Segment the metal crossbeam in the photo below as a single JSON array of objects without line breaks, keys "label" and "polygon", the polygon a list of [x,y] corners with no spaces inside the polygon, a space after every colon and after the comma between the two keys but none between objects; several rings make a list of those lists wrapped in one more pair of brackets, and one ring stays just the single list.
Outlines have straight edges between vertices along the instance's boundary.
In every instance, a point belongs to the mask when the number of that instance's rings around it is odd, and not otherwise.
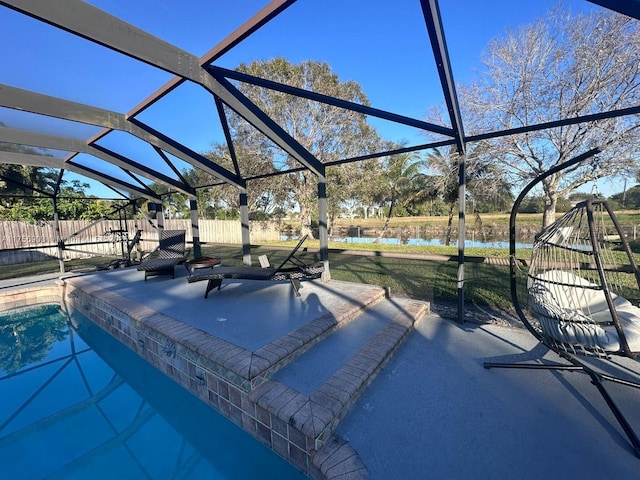
[{"label": "metal crossbeam", "polygon": [[48,168],[65,169],[98,181],[105,184],[128,192],[133,195],[138,195],[156,202],[161,201],[161,197],[151,190],[138,187],[87,167],[82,166],[76,163],[48,156],[19,153],[0,151],[0,162],[9,164]]},{"label": "metal crossbeam", "polygon": [[437,0],[421,0],[422,9],[434,56],[435,61],[453,130],[456,141],[458,152],[463,155],[466,151],[466,147],[464,141],[464,132],[461,115],[447,48]]},{"label": "metal crossbeam", "polygon": [[217,78],[201,66],[199,58],[162,40],[87,3],[77,0],[59,0],[54,3],[43,0],[14,0],[5,2],[16,10],[143,62],[174,74],[200,85],[219,97],[226,104],[278,145],[320,177],[324,175],[324,166],[310,153],[223,78]]},{"label": "metal crossbeam", "polygon": [[256,106],[226,79],[214,71],[210,69],[211,76],[206,79],[204,86],[208,89],[230,108],[241,116],[286,152],[319,177],[324,176],[325,166],[266,114]]},{"label": "metal crossbeam", "polygon": [[456,91],[438,3],[438,0],[421,0],[422,9],[434,56],[435,61],[454,134],[458,153],[458,204],[459,208],[458,219],[458,271],[457,275],[458,309],[458,321],[464,324],[464,282],[465,278],[464,267],[466,225],[465,221],[466,177],[466,148],[465,137],[460,109]]},{"label": "metal crossbeam", "polygon": [[[117,130],[126,132],[152,145],[162,149],[186,162],[198,167],[217,178],[233,185],[244,186],[244,181],[236,175],[175,141],[146,126],[141,122],[127,119],[124,114],[33,92],[10,86],[0,84],[0,106],[87,124],[105,127],[110,131]],[[88,140],[84,145],[93,143],[100,139],[104,133]],[[181,189],[188,189],[188,185],[182,185]]]},{"label": "metal crossbeam", "polygon": [[46,0],[4,0],[1,2],[17,11],[64,30],[140,60],[151,65],[192,80],[197,81],[200,74],[198,59],[175,46],[113,16],[82,0],[57,0],[53,2]]},{"label": "metal crossbeam", "polygon": [[103,126],[119,130],[124,130],[124,117],[115,112],[59,98],[41,94],[0,83],[0,106],[13,109],[92,125]]},{"label": "metal crossbeam", "polygon": [[142,140],[147,142],[200,169],[225,182],[238,188],[246,188],[246,182],[239,176],[212,161],[200,154],[183,145],[149,126],[133,118],[129,118],[127,122],[129,132]]},{"label": "metal crossbeam", "polygon": [[[273,0],[266,6],[200,58],[199,62],[201,66],[211,63],[229,51],[295,2],[297,0]],[[185,78],[177,76],[169,81],[146,99],[130,111],[127,115],[129,117],[135,116],[143,111],[165,96],[184,82]]]},{"label": "metal crossbeam", "polygon": [[487,139],[496,138],[554,128],[582,123],[585,123],[624,116],[640,114],[640,106],[635,106],[626,108],[593,114],[558,120],[508,129],[480,134],[466,137],[469,142],[475,142]]},{"label": "metal crossbeam", "polygon": [[85,153],[125,169],[136,173],[146,178],[189,195],[195,195],[195,189],[158,172],[144,165],[137,163],[103,147],[88,145],[83,141],[77,139],[50,135],[28,131],[8,128],[0,126],[0,141],[43,148]]},{"label": "metal crossbeam", "polygon": [[[293,4],[297,0],[273,0],[246,22],[229,35],[213,48],[198,59],[201,66],[211,63],[229,51],[287,8]],[[154,104],[186,81],[184,77],[176,76],[127,113],[126,117],[131,120],[135,116]],[[244,181],[237,180],[233,182],[226,181],[242,189],[246,188]],[[227,131],[224,131],[230,151],[234,149],[230,141]],[[240,178],[240,172],[234,159],[234,164],[237,177]],[[111,131],[108,128],[99,134],[100,137],[107,134]],[[216,98],[216,103],[219,104],[219,99]],[[209,165],[208,168],[214,168]]]},{"label": "metal crossbeam", "polygon": [[232,79],[262,87],[315,101],[390,121],[397,123],[448,136],[454,136],[453,129],[419,120],[349,101],[276,82],[220,67],[211,67],[211,70],[227,78]]},{"label": "metal crossbeam", "polygon": [[640,19],[640,0],[587,0],[590,2],[601,6],[636,19]]}]

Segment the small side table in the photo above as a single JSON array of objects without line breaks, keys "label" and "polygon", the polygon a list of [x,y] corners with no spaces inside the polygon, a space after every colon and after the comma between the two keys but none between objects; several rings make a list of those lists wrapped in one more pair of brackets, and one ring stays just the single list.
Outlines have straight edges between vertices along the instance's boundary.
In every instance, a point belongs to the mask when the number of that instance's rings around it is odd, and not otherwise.
[{"label": "small side table", "polygon": [[200,269],[208,268],[212,268],[216,266],[221,264],[221,259],[216,257],[198,257],[184,263],[185,267],[189,273],[189,277],[193,276],[195,270]]}]

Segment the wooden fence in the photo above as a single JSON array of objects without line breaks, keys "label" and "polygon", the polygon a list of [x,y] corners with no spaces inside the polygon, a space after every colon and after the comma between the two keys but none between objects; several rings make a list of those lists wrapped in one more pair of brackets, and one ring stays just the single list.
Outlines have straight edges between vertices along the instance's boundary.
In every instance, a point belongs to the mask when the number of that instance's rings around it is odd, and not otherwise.
[{"label": "wooden fence", "polygon": [[[158,231],[145,220],[129,220],[121,224],[116,220],[106,220],[93,224],[88,221],[60,221],[60,232],[65,244],[64,259],[80,258],[92,255],[121,256],[123,247],[126,251],[127,241],[133,238],[137,230],[142,230],[140,246],[143,252],[153,251],[158,246]],[[0,221],[0,265],[8,265],[57,258],[57,239],[53,222],[44,222],[36,223]],[[240,221],[226,220],[199,220],[199,240],[204,243],[221,243],[242,244]],[[255,243],[278,241],[280,237],[278,224],[270,222],[250,222],[250,242]],[[192,240],[191,220],[165,220],[164,229],[185,230],[188,245]]]}]

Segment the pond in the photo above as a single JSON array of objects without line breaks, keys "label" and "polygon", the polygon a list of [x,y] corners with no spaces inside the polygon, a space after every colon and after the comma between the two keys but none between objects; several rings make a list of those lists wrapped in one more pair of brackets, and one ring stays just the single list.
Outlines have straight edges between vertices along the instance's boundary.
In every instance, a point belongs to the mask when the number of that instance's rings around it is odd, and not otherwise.
[{"label": "pond", "polygon": [[[330,241],[359,244],[368,244],[379,243],[387,245],[431,246],[446,246],[444,239],[436,238],[429,239],[415,238],[399,239],[401,238],[383,238],[379,239],[372,237],[350,237],[336,238],[332,237]],[[490,241],[466,240],[465,247],[470,248],[488,248],[509,249],[509,241],[500,240]],[[515,248],[532,248],[532,243],[517,243]],[[450,246],[457,246],[457,239],[451,242]]]}]

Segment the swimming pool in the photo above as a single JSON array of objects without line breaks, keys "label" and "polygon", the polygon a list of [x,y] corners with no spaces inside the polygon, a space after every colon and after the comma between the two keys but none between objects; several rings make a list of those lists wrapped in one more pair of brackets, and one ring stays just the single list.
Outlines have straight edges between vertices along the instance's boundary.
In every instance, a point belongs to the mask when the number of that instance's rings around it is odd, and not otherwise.
[{"label": "swimming pool", "polygon": [[77,312],[72,312],[77,329],[71,328],[68,316],[54,304],[0,314],[0,462],[3,478],[120,479],[258,479],[262,478],[303,479],[307,477],[241,429],[176,384]]}]

